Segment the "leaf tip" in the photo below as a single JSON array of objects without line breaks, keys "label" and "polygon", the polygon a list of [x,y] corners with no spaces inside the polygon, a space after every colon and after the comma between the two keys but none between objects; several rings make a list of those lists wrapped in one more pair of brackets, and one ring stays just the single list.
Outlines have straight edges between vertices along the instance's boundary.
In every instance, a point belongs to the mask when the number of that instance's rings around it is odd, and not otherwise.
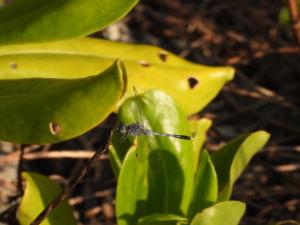
[{"label": "leaf tip", "polygon": [[270,137],[270,133],[266,132],[268,131],[261,130],[259,130],[254,133],[252,134],[255,135],[260,139],[265,141],[266,142],[268,141]]}]

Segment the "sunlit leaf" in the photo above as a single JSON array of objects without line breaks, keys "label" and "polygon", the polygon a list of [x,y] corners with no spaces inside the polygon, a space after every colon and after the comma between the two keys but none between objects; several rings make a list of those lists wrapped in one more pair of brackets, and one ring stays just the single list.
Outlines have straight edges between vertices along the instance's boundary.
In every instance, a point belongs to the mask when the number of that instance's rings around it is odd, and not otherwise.
[{"label": "sunlit leaf", "polygon": [[210,127],[212,123],[211,120],[204,118],[202,119],[189,121],[190,126],[193,134],[193,146],[194,152],[195,166],[195,170],[198,166],[199,156],[203,145],[206,138],[206,133],[207,131]]},{"label": "sunlit leaf", "polygon": [[219,185],[219,201],[223,201],[229,199],[231,195],[233,184],[243,171],[254,154],[264,146],[268,140],[270,135],[264,131],[259,131],[249,134],[243,135],[235,139],[223,147],[212,155],[212,160],[214,164],[217,173]]},{"label": "sunlit leaf", "polygon": [[[123,162],[119,176],[117,191],[116,209],[119,225],[126,224],[136,224],[139,218],[155,213],[170,214],[186,214],[193,188],[193,173],[194,169],[192,144],[190,140],[173,139],[168,137],[155,137],[150,143],[151,150],[146,161],[142,163],[136,156],[136,147],[134,146],[127,154]],[[185,116],[170,97],[160,91],[150,91],[138,97],[139,101],[132,99],[128,104],[135,104],[140,101],[141,108],[147,120],[147,127],[152,130],[164,133],[183,134],[188,135],[189,128]],[[120,120],[126,124],[132,123],[134,119],[128,107],[124,104],[119,111]]]},{"label": "sunlit leaf", "polygon": [[[46,208],[49,203],[60,193],[60,188],[58,184],[46,177],[35,173],[23,172],[22,176],[26,183],[24,194],[17,212],[17,216],[18,220],[21,225],[27,225],[31,223],[39,214],[42,210]],[[45,225],[62,225],[60,224],[76,225],[77,223],[73,215],[72,208],[68,204],[66,199],[56,208],[49,214],[49,216],[40,224]]]},{"label": "sunlit leaf", "polygon": [[109,66],[118,58],[124,62],[128,76],[128,91],[134,86],[142,93],[149,89],[158,89],[163,91],[172,96],[185,112],[189,114],[197,112],[207,105],[218,93],[225,83],[232,79],[234,71],[232,67],[208,67],[189,62],[157,47],[138,45],[120,43],[88,38],[84,38],[68,41],[62,41],[53,43],[20,45],[6,46],[0,47],[0,79],[42,78],[81,78],[97,74]]},{"label": "sunlit leaf", "polygon": [[244,203],[237,201],[226,201],[224,202],[218,203],[208,208],[197,214],[194,218],[191,223],[191,225],[228,225],[238,225],[240,220],[244,213],[246,208]]},{"label": "sunlit leaf", "polygon": [[[95,126],[105,119],[114,109],[122,94],[122,90],[126,76],[124,66],[120,61],[116,61],[113,65],[103,72],[98,75],[82,78],[65,79],[65,78],[43,78],[12,79],[0,80],[0,139],[2,140],[20,143],[33,143],[38,144],[58,142],[64,140],[77,136],[87,131]],[[9,78],[8,74],[5,78]]]}]

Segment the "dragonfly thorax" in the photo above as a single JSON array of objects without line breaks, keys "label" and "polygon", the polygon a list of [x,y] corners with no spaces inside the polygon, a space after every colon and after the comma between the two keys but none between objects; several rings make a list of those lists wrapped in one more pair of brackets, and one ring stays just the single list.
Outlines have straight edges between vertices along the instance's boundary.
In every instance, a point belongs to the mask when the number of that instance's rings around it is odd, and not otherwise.
[{"label": "dragonfly thorax", "polygon": [[128,135],[135,136],[146,135],[147,133],[147,131],[141,124],[137,123],[131,123],[133,124],[129,124],[127,127],[127,129]]}]

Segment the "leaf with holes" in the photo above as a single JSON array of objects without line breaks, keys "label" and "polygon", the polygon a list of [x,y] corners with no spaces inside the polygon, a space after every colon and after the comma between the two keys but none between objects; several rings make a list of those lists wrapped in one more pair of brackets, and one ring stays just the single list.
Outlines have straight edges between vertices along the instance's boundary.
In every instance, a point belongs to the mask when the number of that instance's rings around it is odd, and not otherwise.
[{"label": "leaf with holes", "polygon": [[217,94],[226,82],[230,81],[233,77],[234,70],[230,67],[208,67],[189,62],[157,47],[119,43],[102,40],[87,38],[83,38],[74,40],[40,44],[6,46],[0,47],[0,79],[45,78],[80,78],[90,76],[98,73],[106,68],[114,62],[116,58],[121,59],[125,64],[128,76],[128,91],[134,86],[142,93],[149,89],[159,89],[165,92],[174,98],[185,112],[189,114],[197,112],[207,105]]},{"label": "leaf with holes", "polygon": [[137,0],[79,0],[54,0],[50,1],[46,0],[17,0],[0,9],[0,45],[7,44],[23,43],[42,42],[71,39],[72,38],[85,36],[101,29],[116,21],[122,17],[139,1]]},{"label": "leaf with holes", "polygon": [[[34,173],[23,172],[22,176],[26,184],[24,194],[21,200],[17,213],[17,219],[21,225],[27,225],[31,223],[39,214],[61,191],[59,185],[55,183],[55,182],[44,176]],[[56,208],[49,215],[42,223],[44,225],[55,225],[64,224],[73,225],[77,224],[77,223],[73,215],[72,208],[68,204],[66,199]]]},{"label": "leaf with holes", "polygon": [[[114,109],[122,94],[122,90],[125,84],[126,76],[124,66],[121,61],[116,61],[112,66],[97,75],[81,78],[69,75],[68,79],[61,77],[49,77],[45,76],[35,77],[27,77],[23,79],[13,79],[8,75],[5,76],[6,80],[0,80],[0,139],[7,141],[21,143],[37,143],[41,144],[58,142],[75,137],[85,132],[94,127],[106,118]],[[62,62],[65,59],[61,58]]]}]

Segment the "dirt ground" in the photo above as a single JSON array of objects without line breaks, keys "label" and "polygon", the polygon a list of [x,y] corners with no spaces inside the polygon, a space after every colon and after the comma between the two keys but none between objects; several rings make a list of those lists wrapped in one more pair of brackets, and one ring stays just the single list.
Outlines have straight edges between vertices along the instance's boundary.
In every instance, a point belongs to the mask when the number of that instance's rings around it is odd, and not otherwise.
[{"label": "dirt ground", "polygon": [[[211,151],[218,149],[220,145],[243,133],[261,129],[268,131],[272,136],[267,146],[255,156],[236,184],[232,198],[247,202],[247,211],[240,224],[254,225],[269,224],[286,221],[280,224],[296,224],[300,219],[300,75],[300,55],[290,26],[280,24],[278,18],[279,12],[285,1],[273,0],[228,0],[224,1],[212,0],[143,0],[119,23],[94,35],[101,37],[127,42],[151,44],[157,45],[196,63],[216,66],[221,65],[230,65],[236,69],[235,79],[227,85],[213,102],[203,111],[199,112],[199,116],[213,119],[213,125],[208,134],[206,146]],[[83,224],[114,224],[114,198],[116,182],[106,157],[101,161],[76,189],[71,198],[71,202]],[[41,151],[82,149],[82,159],[42,159],[35,155],[24,160],[24,169],[50,175],[63,183],[78,172],[92,153],[87,151],[101,146],[104,141],[97,138],[107,131],[100,126],[80,137],[57,145],[40,146],[24,146],[29,149],[43,149]],[[16,185],[2,178],[0,182],[8,191],[0,191],[0,203],[7,202],[13,207],[14,200],[7,198],[16,191]],[[14,154],[7,161],[12,166],[4,168],[10,178],[14,176],[18,155]],[[0,215],[0,221],[13,223],[13,208]],[[2,148],[17,149],[21,147],[2,143]]]}]

